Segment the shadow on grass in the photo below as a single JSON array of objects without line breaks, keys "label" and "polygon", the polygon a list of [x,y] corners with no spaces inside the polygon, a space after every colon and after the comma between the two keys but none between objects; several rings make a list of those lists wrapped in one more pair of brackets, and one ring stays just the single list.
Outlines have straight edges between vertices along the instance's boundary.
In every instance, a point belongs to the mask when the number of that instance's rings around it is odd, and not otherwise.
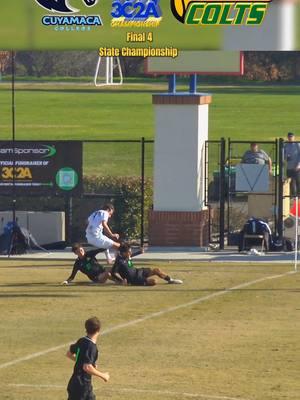
[{"label": "shadow on grass", "polygon": [[[34,265],[36,264],[30,265],[25,265],[27,264],[21,265],[0,265],[0,271],[1,269],[1,268],[20,269],[37,269],[35,268],[42,269],[48,269],[60,267],[64,267],[65,268],[70,266],[70,263],[66,262],[65,264],[45,265]],[[0,260],[0,264],[1,262],[3,260]],[[71,262],[73,261],[72,259]]]},{"label": "shadow on grass", "polygon": [[[157,294],[165,293],[165,295],[174,293],[179,294],[194,294],[198,296],[189,300],[186,302],[197,300],[198,298],[205,297],[211,295],[215,293],[241,293],[239,294],[254,293],[299,293],[300,290],[288,288],[286,289],[271,289],[267,288],[255,289],[235,289],[233,290],[224,288],[220,289],[182,289],[176,288],[168,289],[153,287],[142,287],[138,287],[123,288],[103,290],[92,293],[101,293],[102,296],[109,295],[113,293],[119,293],[123,294],[127,292],[128,296],[132,295],[136,296],[138,293],[143,294]],[[86,295],[89,291],[81,290],[80,292],[76,292],[72,291],[69,296],[73,298],[73,294],[78,294],[78,296],[82,294]]]},{"label": "shadow on grass", "polygon": [[[156,294],[167,293],[171,295],[173,293],[193,293],[200,296],[189,301],[194,301],[203,296],[204,297],[219,293],[259,293],[289,293],[298,294],[300,293],[300,289],[290,288],[272,288],[250,289],[228,289],[224,288],[216,289],[211,289],[207,288],[201,289],[170,289],[147,287],[130,287],[130,289],[120,288],[99,291],[103,297],[104,294],[110,295],[113,293],[123,293],[127,292],[129,296],[132,295],[136,296],[138,294],[148,293]],[[8,299],[21,298],[25,299],[36,298],[66,298],[64,299],[73,298],[79,298],[83,295],[85,295],[89,292],[85,290],[79,292],[59,293],[4,293],[0,294],[0,299]],[[95,294],[95,290],[91,293]]]},{"label": "shadow on grass", "polygon": [[[15,283],[1,284],[0,287],[5,288],[14,287],[18,288],[19,287],[23,287],[28,288],[33,287],[60,288],[69,288],[69,289],[77,287],[104,287],[104,284],[100,284],[91,282],[84,282],[72,283],[68,285],[63,285],[58,282],[54,283],[44,282],[33,282],[35,283],[28,282],[24,282],[22,283]],[[106,283],[105,286],[118,286],[113,283]]]},{"label": "shadow on grass", "polygon": [[[261,87],[241,85],[236,86],[230,85],[228,87],[224,86],[217,87],[217,86],[202,87],[201,92],[208,92],[214,94],[243,94],[247,95],[251,94],[262,95],[294,95],[298,96],[300,93],[300,86],[261,86]],[[124,93],[128,94],[132,93],[139,94],[148,93],[152,94],[157,93],[167,93],[167,83],[166,84],[166,88],[162,89],[153,87],[147,88],[127,88],[111,90],[98,90],[92,87],[90,88],[50,88],[17,88],[18,91],[29,92],[43,92],[58,93],[56,92],[65,93],[86,93],[98,95],[101,94],[120,94]],[[183,93],[178,90],[178,94]]]},{"label": "shadow on grass", "polygon": [[23,282],[25,283],[15,283],[1,284],[0,287],[4,288],[7,287],[7,288],[12,287],[24,287],[28,288],[33,287],[45,287],[45,286],[49,288],[49,287],[53,288],[52,287],[56,288],[61,286],[63,286],[57,283],[39,282],[31,282],[27,283]]},{"label": "shadow on grass", "polygon": [[7,298],[51,298],[68,298],[73,297],[73,298],[77,297],[81,297],[79,295],[69,294],[30,294],[14,293],[16,294],[10,293],[6,293],[8,294],[0,294],[0,298],[4,299]]},{"label": "shadow on grass", "polygon": [[151,93],[149,94],[158,93],[167,93],[167,86],[166,89],[157,89],[153,88],[145,89],[127,89],[119,90],[121,89],[115,90],[104,90],[98,91],[93,88],[76,89],[52,88],[54,89],[48,88],[21,88],[16,91],[23,92],[36,92],[59,93],[64,93],[85,94],[83,93],[93,94],[98,96],[102,94],[123,94],[121,93],[130,94],[134,93],[137,94]]},{"label": "shadow on grass", "polygon": [[[91,85],[90,87],[59,87],[59,83],[55,88],[55,81],[51,87],[34,87],[34,83],[31,87],[24,87],[16,88],[17,91],[30,92],[41,92],[64,93],[86,93],[98,95],[105,94],[140,93],[167,93],[167,78],[165,81],[140,84],[134,88],[134,84],[128,83],[124,86],[120,88],[106,89],[102,89],[100,90]],[[203,85],[200,91],[203,92],[210,92],[214,94],[242,94],[249,95],[247,94],[270,95],[299,95],[300,91],[300,85],[294,84],[282,84],[274,85],[274,83],[269,85],[265,84],[262,85],[253,83],[237,84],[223,83],[225,84],[209,84]],[[187,91],[188,85],[180,85],[178,93],[182,91]],[[10,91],[9,87],[1,88],[1,91]],[[161,88],[163,84],[165,87]],[[132,86],[133,87],[127,87],[125,86]]]}]

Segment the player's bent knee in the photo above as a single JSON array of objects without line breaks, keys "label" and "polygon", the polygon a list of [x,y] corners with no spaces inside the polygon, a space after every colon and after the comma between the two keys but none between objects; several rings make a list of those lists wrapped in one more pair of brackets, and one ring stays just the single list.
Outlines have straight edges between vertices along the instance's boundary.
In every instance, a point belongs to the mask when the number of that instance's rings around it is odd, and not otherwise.
[{"label": "player's bent knee", "polygon": [[147,286],[155,286],[157,282],[156,281],[156,280],[152,278],[149,278],[145,281],[147,282]]},{"label": "player's bent knee", "polygon": [[99,277],[99,278],[98,282],[101,283],[105,283],[109,277],[110,275],[110,273],[109,272],[106,272],[102,273]]}]

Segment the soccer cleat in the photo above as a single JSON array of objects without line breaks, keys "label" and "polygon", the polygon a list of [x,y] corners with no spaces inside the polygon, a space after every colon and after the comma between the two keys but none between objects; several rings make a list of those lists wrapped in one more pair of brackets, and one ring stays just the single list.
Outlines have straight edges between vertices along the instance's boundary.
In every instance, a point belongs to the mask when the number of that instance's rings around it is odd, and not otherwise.
[{"label": "soccer cleat", "polygon": [[178,279],[172,279],[172,278],[167,282],[170,284],[183,284],[183,281]]}]

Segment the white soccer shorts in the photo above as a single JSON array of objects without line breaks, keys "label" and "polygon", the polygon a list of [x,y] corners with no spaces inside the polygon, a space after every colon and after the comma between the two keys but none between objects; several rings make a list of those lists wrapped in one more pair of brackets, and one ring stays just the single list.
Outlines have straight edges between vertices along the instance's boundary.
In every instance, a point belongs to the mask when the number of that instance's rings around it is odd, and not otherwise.
[{"label": "white soccer shorts", "polygon": [[86,234],[86,238],[88,243],[98,248],[107,249],[109,249],[113,247],[114,241],[111,239],[105,236],[106,235],[97,236],[87,233]]}]

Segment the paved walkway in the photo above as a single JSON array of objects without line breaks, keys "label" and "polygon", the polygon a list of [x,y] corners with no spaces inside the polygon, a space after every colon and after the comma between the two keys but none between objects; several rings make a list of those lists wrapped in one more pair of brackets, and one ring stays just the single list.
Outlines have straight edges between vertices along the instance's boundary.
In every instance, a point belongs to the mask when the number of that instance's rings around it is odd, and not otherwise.
[{"label": "paved walkway", "polygon": [[[196,247],[151,247],[145,250],[145,253],[138,256],[135,258],[144,261],[187,261],[210,262],[251,262],[282,263],[289,263],[294,261],[294,252],[286,253],[283,252],[269,253],[262,255],[257,255],[243,254],[239,253],[235,250],[215,251],[204,251]],[[34,259],[35,260],[73,260],[75,256],[68,247],[65,251],[53,251],[49,252],[36,251],[18,256],[18,255],[11,256],[11,259],[22,260]],[[97,258],[100,260],[104,259],[104,254],[100,252]],[[8,258],[6,256],[0,256],[0,260]]]}]

